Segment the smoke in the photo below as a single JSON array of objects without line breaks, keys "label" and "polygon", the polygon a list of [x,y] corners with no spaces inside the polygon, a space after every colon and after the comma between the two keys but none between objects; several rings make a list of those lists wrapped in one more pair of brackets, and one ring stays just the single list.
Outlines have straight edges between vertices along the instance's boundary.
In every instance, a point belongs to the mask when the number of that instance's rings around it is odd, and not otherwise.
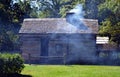
[{"label": "smoke", "polygon": [[[69,39],[68,37],[69,43],[68,41],[69,45],[69,54],[70,56],[68,60],[68,64],[70,61],[70,63],[72,62],[73,64],[78,63],[87,64],[85,63],[90,64],[98,64],[96,63],[100,64],[115,65],[116,65],[120,64],[118,54],[118,52],[113,51],[106,54],[104,52],[104,58],[102,54],[102,59],[101,57],[96,55],[96,44],[95,40],[97,39],[93,38],[96,36],[93,34],[88,34],[87,32],[87,34],[83,32],[84,33],[72,34],[70,35]],[[77,32],[77,30],[87,31],[88,32],[89,30],[89,33],[92,33],[92,30],[87,27],[88,26],[84,24],[84,13],[83,8],[81,4],[78,4],[75,8],[69,11],[66,16],[66,21],[70,24],[67,28],[66,26],[65,29],[68,30],[71,29],[71,31],[71,33],[78,33]],[[71,28],[71,26],[73,26],[75,27],[72,27],[72,30]],[[108,56],[105,56],[106,55]]]},{"label": "smoke", "polygon": [[84,13],[83,8],[81,4],[78,4],[75,8],[71,10],[67,13],[66,18],[67,22],[68,22],[73,25],[79,29],[83,30],[87,30],[88,29],[86,25],[85,27],[83,20],[84,18]]},{"label": "smoke", "polygon": [[[66,27],[64,28],[67,30],[71,30],[71,31],[71,33],[75,33],[75,34],[71,34],[70,37],[67,39],[69,44],[69,52],[70,58],[69,56],[68,62],[69,64],[69,62],[75,64],[75,63],[84,64],[98,64],[113,65],[120,65],[120,56],[118,56],[120,53],[116,51],[110,50],[111,51],[107,51],[107,53],[103,52],[104,56],[103,54],[102,57],[96,55],[96,43],[94,37],[95,35],[83,33],[84,34],[80,33],[76,34],[77,33],[77,30],[88,31],[90,32],[88,33],[92,33],[92,30],[87,27],[88,26],[84,24],[84,13],[83,8],[81,4],[78,4],[75,8],[69,11],[66,16],[66,21],[70,24],[72,25],[69,25]],[[75,26],[73,27],[72,28],[72,30],[71,27],[72,26]],[[100,52],[102,53],[101,50]]]},{"label": "smoke", "polygon": [[[81,4],[78,4],[75,8],[69,11],[70,13],[74,13],[76,18],[80,18],[84,18],[83,15],[84,17],[84,13],[83,8]],[[79,17],[77,17],[77,16],[78,16]]]},{"label": "smoke", "polygon": [[[83,8],[81,4],[78,4],[75,8],[69,11],[66,15],[66,21],[70,24],[72,25],[67,25],[70,27],[66,27],[66,31],[67,30],[71,29],[72,32],[71,33],[73,32],[75,34],[71,34],[69,38],[68,37],[69,43],[69,48],[70,46],[69,50],[70,56],[68,62],[77,63],[84,63],[82,64],[86,63],[90,63],[94,64],[96,62],[95,51],[96,48],[94,47],[96,46],[95,42],[94,35],[84,33],[84,31],[90,31],[91,34],[91,30],[87,27],[88,26],[84,24],[84,13]],[[80,33],[76,30],[83,31],[83,33]],[[72,30],[71,28],[72,26]]]},{"label": "smoke", "polygon": [[[95,39],[93,34],[93,36],[90,34],[82,32],[80,33],[79,31],[81,30],[88,31],[88,27],[85,25],[83,20],[84,18],[84,12],[81,4],[78,5],[73,9],[69,11],[70,12],[66,14],[66,21],[63,19],[56,19],[54,23],[57,25],[54,28],[53,32],[47,32],[51,34],[49,38],[45,40],[48,40],[48,42],[50,38],[50,43],[49,47],[50,46],[48,50],[52,52],[49,53],[50,57],[51,55],[64,56],[65,62],[68,64],[79,64],[84,63],[82,64],[89,63],[94,63],[96,59],[95,54],[94,56],[95,52]],[[49,62],[53,61],[53,59],[49,59]],[[56,64],[60,62],[56,61],[55,60]]]}]

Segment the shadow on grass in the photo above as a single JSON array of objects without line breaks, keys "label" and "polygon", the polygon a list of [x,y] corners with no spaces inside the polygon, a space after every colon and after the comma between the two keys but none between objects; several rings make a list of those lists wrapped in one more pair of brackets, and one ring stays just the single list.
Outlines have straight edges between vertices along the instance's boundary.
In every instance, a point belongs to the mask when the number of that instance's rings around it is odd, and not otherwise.
[{"label": "shadow on grass", "polygon": [[14,73],[16,74],[0,74],[0,77],[33,77],[30,75],[26,75],[20,74]]}]

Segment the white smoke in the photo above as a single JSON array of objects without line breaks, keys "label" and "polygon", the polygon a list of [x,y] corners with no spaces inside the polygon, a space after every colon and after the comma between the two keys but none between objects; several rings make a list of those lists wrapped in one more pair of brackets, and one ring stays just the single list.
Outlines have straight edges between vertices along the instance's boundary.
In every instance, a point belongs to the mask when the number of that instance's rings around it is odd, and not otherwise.
[{"label": "white smoke", "polygon": [[81,30],[87,30],[88,29],[87,26],[85,26],[83,21],[84,17],[84,13],[83,8],[81,4],[78,4],[75,8],[71,10],[67,13],[66,18],[67,22],[71,24]]},{"label": "white smoke", "polygon": [[83,17],[84,19],[83,15],[84,17],[84,13],[83,8],[81,4],[78,4],[75,8],[69,11],[70,13],[74,13],[76,17],[77,16],[78,16],[77,19],[78,17],[82,19]]},{"label": "white smoke", "polygon": [[[89,44],[90,40],[89,39],[93,37],[91,34],[86,34],[82,34],[82,33],[81,31],[83,31],[83,33],[86,32],[84,31],[89,31],[87,32],[91,31],[87,26],[86,24],[85,26],[84,19],[84,13],[83,8],[81,4],[78,4],[75,8],[69,11],[66,16],[66,21],[70,24],[69,27],[66,28],[68,31],[70,28],[72,33],[73,31],[75,34],[72,35],[72,34],[69,36],[73,38],[69,38],[69,45],[71,45],[71,48],[70,49],[75,52],[71,52],[71,56],[73,56],[69,58],[68,62],[71,61],[76,62],[74,61],[79,62],[81,60],[85,61],[83,62],[94,63],[96,61],[96,57],[95,57],[94,53],[91,52],[91,50],[93,51],[94,49],[95,48],[91,49],[92,50],[87,49],[90,48],[86,46],[95,46],[95,43],[94,45],[90,43]],[[88,41],[88,43],[87,45],[85,41]],[[79,30],[81,33],[80,34],[76,34],[79,33]],[[71,28],[71,26],[73,26],[72,29]],[[77,53],[79,54],[76,54]]]}]

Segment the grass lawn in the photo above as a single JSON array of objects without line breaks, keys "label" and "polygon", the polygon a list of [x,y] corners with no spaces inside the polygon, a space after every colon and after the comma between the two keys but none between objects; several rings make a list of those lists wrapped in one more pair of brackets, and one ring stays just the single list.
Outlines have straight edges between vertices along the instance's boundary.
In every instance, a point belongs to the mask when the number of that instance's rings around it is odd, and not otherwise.
[{"label": "grass lawn", "polygon": [[100,66],[84,65],[24,65],[26,66],[22,72],[22,74],[29,75],[31,75],[33,77],[120,77],[120,66]]}]

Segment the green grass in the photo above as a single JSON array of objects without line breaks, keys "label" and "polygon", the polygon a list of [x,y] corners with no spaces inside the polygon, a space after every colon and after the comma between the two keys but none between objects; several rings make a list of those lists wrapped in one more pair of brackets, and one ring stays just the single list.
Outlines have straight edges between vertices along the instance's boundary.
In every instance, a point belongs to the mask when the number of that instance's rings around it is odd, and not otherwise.
[{"label": "green grass", "polygon": [[24,65],[26,66],[22,72],[22,74],[28,75],[32,75],[32,77],[120,77],[120,67],[118,66],[100,66],[84,65]]}]

